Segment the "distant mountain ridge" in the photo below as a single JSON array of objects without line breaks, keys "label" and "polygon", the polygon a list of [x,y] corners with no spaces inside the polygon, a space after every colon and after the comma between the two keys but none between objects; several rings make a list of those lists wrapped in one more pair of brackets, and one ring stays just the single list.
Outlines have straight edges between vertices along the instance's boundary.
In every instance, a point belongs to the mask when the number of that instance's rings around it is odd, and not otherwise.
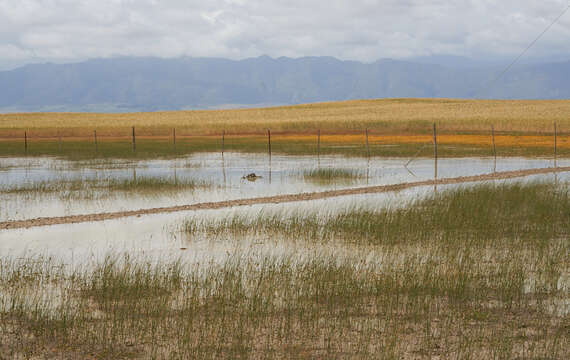
[{"label": "distant mountain ridge", "polygon": [[[432,64],[429,59],[415,61],[381,60],[371,63],[339,60],[331,57],[277,58],[262,56],[243,60],[232,60],[216,58],[184,58],[170,59],[129,57],[108,59],[98,59],[69,64],[37,64],[0,72],[0,111],[98,111],[103,112],[172,110],[196,108],[210,108],[289,104],[355,99],[409,97],[487,98],[504,99],[570,99],[570,61],[516,66],[497,82],[490,84],[503,68],[494,65],[476,66],[467,62],[468,66]],[[454,64],[460,63],[462,58],[452,59]]]}]

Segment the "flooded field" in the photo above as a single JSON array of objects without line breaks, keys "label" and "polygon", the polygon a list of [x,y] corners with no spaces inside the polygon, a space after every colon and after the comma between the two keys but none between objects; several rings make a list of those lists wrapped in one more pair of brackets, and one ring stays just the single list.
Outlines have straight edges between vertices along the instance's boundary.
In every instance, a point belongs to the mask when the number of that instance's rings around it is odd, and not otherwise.
[{"label": "flooded field", "polygon": [[[392,184],[430,179],[434,177],[434,160],[415,159],[405,167],[407,161],[400,159],[321,157],[318,161],[315,157],[303,156],[274,156],[270,159],[264,155],[231,153],[222,157],[218,154],[198,154],[184,159],[144,161],[97,161],[77,162],[61,160],[54,158],[0,158],[0,194],[3,200],[0,206],[0,221],[17,220],[49,216],[60,216],[130,210],[275,195],[303,193],[353,187]],[[438,178],[484,174],[500,171],[548,167],[554,165],[550,159],[498,158],[496,165],[493,159],[470,158],[438,160]],[[570,161],[558,161],[558,166],[567,166]],[[244,177],[253,173],[258,177],[249,179]],[[331,174],[330,170],[340,171],[344,174]]]},{"label": "flooded field", "polygon": [[[512,179],[448,185],[421,186],[394,192],[333,197],[317,200],[133,216],[118,219],[7,230],[0,230],[0,335],[0,358],[25,358],[48,353],[56,357],[134,358],[182,359],[189,358],[332,358],[336,357],[401,359],[434,358],[567,358],[570,341],[567,330],[570,313],[569,241],[570,229],[569,172]],[[421,181],[434,179],[434,160],[418,158],[407,164],[401,159],[289,156],[228,153],[223,158],[218,154],[200,154],[173,160],[107,162],[103,161],[74,162],[50,158],[0,158],[0,221],[130,210]],[[438,179],[553,166],[552,160],[521,158],[446,158],[438,161]],[[570,166],[570,160],[559,160],[557,166]]]},{"label": "flooded field", "polygon": [[[275,156],[270,159],[263,155],[231,153],[222,157],[218,154],[198,154],[184,159],[143,161],[99,161],[77,162],[48,158],[0,158],[0,188],[2,200],[0,207],[0,221],[131,210],[276,195],[306,193],[337,189],[391,184],[434,179],[434,161],[426,159],[415,159],[409,163],[400,159],[326,157],[290,156]],[[208,254],[211,250],[202,242],[180,233],[179,225],[185,218],[207,218],[225,217],[235,213],[254,216],[260,213],[301,214],[328,217],[355,207],[375,210],[387,207],[399,206],[433,193],[433,187],[421,187],[392,193],[347,196],[315,201],[273,205],[259,205],[237,208],[150,215],[93,223],[63,225],[0,232],[0,252],[4,254],[35,254],[63,256],[68,262],[71,257],[84,261],[85,256],[110,252],[153,252],[174,251],[178,256],[180,248],[191,248],[193,256],[197,253]],[[494,159],[443,159],[438,161],[438,177],[443,178],[484,174],[499,171],[540,168],[553,166],[550,159],[499,158],[495,164]],[[568,173],[528,177],[524,181],[549,179],[564,182],[570,178]],[[222,252],[231,250],[234,244],[216,244]],[[558,161],[558,166],[568,166],[570,161]],[[255,179],[247,179],[248,174],[257,174]],[[110,180],[116,183],[123,186],[109,186]],[[441,190],[457,186],[440,186]]]}]

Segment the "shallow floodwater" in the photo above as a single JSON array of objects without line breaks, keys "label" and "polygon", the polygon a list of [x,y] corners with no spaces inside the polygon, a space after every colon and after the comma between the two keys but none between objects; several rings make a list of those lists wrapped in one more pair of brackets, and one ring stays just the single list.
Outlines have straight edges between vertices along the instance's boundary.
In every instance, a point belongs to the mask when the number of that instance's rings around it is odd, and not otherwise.
[{"label": "shallow floodwater", "polygon": [[239,215],[252,218],[261,214],[273,215],[286,217],[298,214],[304,215],[317,214],[325,218],[355,207],[371,209],[404,205],[409,199],[423,196],[432,192],[434,188],[407,189],[401,192],[369,195],[358,195],[295,203],[257,205],[214,210],[189,211],[176,213],[148,215],[98,222],[58,225],[43,227],[0,231],[0,254],[20,257],[41,256],[58,258],[70,263],[80,263],[98,260],[110,253],[146,256],[183,256],[187,259],[199,261],[205,258],[224,258],[238,251],[253,251],[273,254],[277,252],[284,254],[290,251],[295,251],[291,244],[277,242],[273,239],[250,239],[238,244],[229,241],[206,239],[200,235],[193,237],[183,232],[183,225],[186,220],[206,221]]},{"label": "shallow floodwater", "polygon": [[[223,238],[205,238],[203,234],[190,235],[183,231],[183,223],[188,220],[203,222],[231,217],[237,215],[248,218],[254,218],[261,214],[272,215],[286,218],[295,215],[316,215],[320,218],[329,217],[341,212],[357,208],[373,210],[400,207],[412,200],[420,199],[431,194],[435,191],[470,185],[462,185],[428,186],[408,189],[398,192],[345,196],[320,200],[293,203],[256,205],[214,210],[190,211],[166,214],[147,215],[97,222],[0,231],[0,255],[26,258],[38,256],[55,258],[69,264],[82,264],[95,263],[110,254],[136,256],[144,258],[182,258],[186,261],[195,262],[217,260],[222,261],[237,253],[263,255],[289,255],[307,252],[307,248],[285,239],[267,238],[256,236],[235,241],[229,241]],[[530,176],[521,181],[545,180],[545,176]],[[511,182],[516,180],[502,180],[495,183]],[[328,249],[333,252],[339,249]]]},{"label": "shallow floodwater", "polygon": [[[212,184],[212,188],[153,195],[117,192],[103,198],[85,199],[63,198],[53,194],[14,194],[0,193],[0,221],[41,217],[128,210],[271,195],[300,193],[352,187],[391,184],[432,179],[434,175],[434,161],[427,159],[416,159],[405,167],[406,159],[356,158],[329,156],[318,159],[311,156],[273,156],[271,160],[265,155],[229,153],[222,159],[219,154],[197,154],[183,159],[128,162],[94,162],[80,163],[51,158],[0,158],[0,188],[28,183],[80,179],[127,179],[134,176],[202,180]],[[253,218],[261,213],[280,216],[316,214],[322,218],[353,208],[375,209],[401,206],[407,202],[431,194],[434,190],[433,186],[408,189],[401,192],[346,196],[306,202],[246,206],[227,209],[195,211],[150,215],[97,222],[0,231],[0,254],[4,256],[45,256],[59,258],[68,263],[82,263],[98,260],[109,253],[151,256],[182,256],[189,260],[201,261],[206,258],[223,259],[236,252],[277,253],[285,254],[299,251],[293,243],[276,239],[250,239],[239,243],[189,236],[181,230],[184,221],[191,218],[199,222],[214,218],[218,219],[236,214]],[[475,175],[493,172],[495,165],[493,159],[477,158],[441,159],[438,164],[439,178]],[[336,168],[352,170],[362,176],[349,183],[316,183],[304,180],[303,169]],[[553,165],[550,159],[499,158],[495,170],[501,171],[548,167]],[[527,177],[522,180],[553,179],[563,182],[570,182],[570,173]],[[250,172],[262,177],[253,183],[242,178]],[[570,166],[570,160],[559,161],[559,166]],[[438,186],[438,189],[470,185]]]},{"label": "shallow floodwater", "polygon": [[[31,218],[133,210],[245,198],[319,191],[353,187],[391,184],[432,179],[434,175],[434,161],[430,159],[416,159],[406,166],[407,159],[361,158],[348,158],[340,156],[323,156],[318,159],[314,156],[273,156],[270,160],[267,155],[255,154],[227,153],[223,158],[219,154],[205,153],[172,160],[155,160],[131,162],[122,161],[112,162],[89,162],[81,163],[52,158],[0,158],[0,189],[26,184],[78,180],[156,178],[180,181],[191,180],[202,181],[212,184],[209,188],[149,194],[117,191],[101,194],[85,199],[60,193],[0,193],[0,221],[27,219]],[[548,167],[554,165],[550,159],[498,158],[496,165],[492,158],[451,158],[438,160],[438,178],[474,175],[500,171]],[[320,168],[333,168],[346,169],[357,173],[359,177],[349,182],[320,183],[304,180],[303,171]],[[252,172],[261,177],[255,181],[248,181],[242,177]],[[569,166],[570,160],[558,161],[559,166]],[[567,174],[559,174],[562,179]]]}]

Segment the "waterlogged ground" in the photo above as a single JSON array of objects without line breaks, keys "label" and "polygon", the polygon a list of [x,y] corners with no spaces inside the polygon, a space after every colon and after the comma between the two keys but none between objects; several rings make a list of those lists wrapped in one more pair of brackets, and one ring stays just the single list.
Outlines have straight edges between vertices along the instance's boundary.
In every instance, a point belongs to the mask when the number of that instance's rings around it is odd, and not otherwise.
[{"label": "waterlogged ground", "polygon": [[285,255],[300,250],[287,239],[248,237],[238,242],[213,240],[201,234],[195,235],[186,233],[183,227],[185,222],[189,220],[206,223],[219,219],[224,219],[239,216],[252,219],[261,216],[277,216],[281,217],[314,215],[324,219],[355,208],[374,209],[404,206],[411,198],[419,198],[433,193],[433,188],[427,187],[407,190],[395,193],[349,196],[297,203],[257,205],[216,210],[206,210],[123,218],[100,222],[57,225],[37,228],[8,230],[0,232],[0,253],[26,257],[38,255],[62,259],[67,263],[81,264],[93,260],[99,260],[110,253],[171,258],[181,256],[190,261],[202,261],[208,258],[223,260],[237,252],[256,252]]},{"label": "waterlogged ground", "polygon": [[[183,159],[142,161],[98,161],[76,162],[50,158],[0,158],[0,221],[18,220],[34,218],[132,210],[274,195],[321,191],[352,187],[393,184],[434,178],[434,161],[430,159],[415,159],[405,166],[408,161],[402,159],[360,158],[299,156],[274,156],[270,159],[267,155],[253,154],[227,153],[223,158],[218,154],[197,154]],[[548,159],[499,158],[495,164],[494,159],[468,158],[455,159],[450,158],[438,160],[438,178],[475,175],[501,171],[547,167],[554,163]],[[306,176],[305,172],[335,169],[349,173],[349,177],[328,178]],[[259,176],[254,182],[243,178],[251,172]],[[570,160],[558,161],[559,166],[568,166]]]},{"label": "waterlogged ground", "polygon": [[[392,184],[430,179],[434,176],[434,160],[416,159],[404,167],[405,161],[398,159],[376,159],[336,157],[274,156],[270,162],[267,156],[231,153],[222,157],[218,154],[200,154],[183,159],[136,162],[72,162],[50,158],[24,158],[0,159],[2,198],[0,206],[0,221],[42,217],[129,210],[272,195],[319,191],[351,187]],[[222,259],[237,251],[271,253],[277,251],[284,254],[299,251],[291,242],[253,238],[243,239],[239,244],[225,241],[211,241],[203,237],[186,234],[180,225],[189,218],[198,221],[228,217],[237,214],[252,218],[265,214],[315,216],[325,218],[355,208],[375,210],[398,207],[434,193],[434,187],[423,187],[392,193],[349,196],[300,203],[259,205],[218,210],[209,210],[151,215],[99,222],[2,231],[0,235],[0,253],[21,256],[44,256],[62,258],[65,262],[78,263],[99,259],[109,253],[125,253],[159,256],[181,256],[198,261],[206,257]],[[439,178],[473,175],[501,171],[547,167],[554,165],[547,159],[501,158],[495,163],[493,159],[443,159],[438,162],[438,174]],[[170,186],[142,191],[134,189],[71,189],[57,190],[57,183],[77,181],[103,182],[112,179],[128,181],[148,178],[181,183],[194,181],[201,185],[195,188],[179,190]],[[319,170],[339,169],[353,176],[325,179],[306,176],[305,171]],[[524,181],[551,179],[564,183],[570,179],[567,173],[528,177]],[[253,182],[242,178],[249,173],[255,173],[260,177]],[[570,161],[559,161],[558,166],[566,166]],[[457,186],[439,186],[439,191]],[[26,189],[19,191],[9,191],[18,187]],[[38,190],[33,184],[44,184]]]},{"label": "waterlogged ground", "polygon": [[259,205],[229,209],[136,217],[119,220],[1,232],[0,245],[0,358],[118,358],[132,359],[245,358],[518,359],[567,359],[570,355],[568,321],[570,315],[568,259],[570,212],[567,177],[543,184],[541,175],[522,180],[409,189],[398,193],[352,196],[301,203]]}]

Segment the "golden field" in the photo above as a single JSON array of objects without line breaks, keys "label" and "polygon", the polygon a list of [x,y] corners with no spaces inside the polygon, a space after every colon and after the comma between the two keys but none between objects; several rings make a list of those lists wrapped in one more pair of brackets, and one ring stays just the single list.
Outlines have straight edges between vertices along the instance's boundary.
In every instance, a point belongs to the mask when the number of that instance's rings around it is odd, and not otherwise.
[{"label": "golden field", "polygon": [[534,100],[530,101],[510,100],[398,99],[382,99],[378,100],[361,100],[253,109],[181,111],[112,114],[92,113],[30,113],[0,114],[0,137],[7,138],[21,137],[24,130],[36,137],[72,136],[88,136],[96,129],[101,136],[129,136],[131,126],[136,126],[138,135],[155,136],[170,136],[173,127],[182,135],[214,135],[225,131],[230,134],[261,134],[269,127],[273,132],[283,134],[290,133],[302,134],[314,133],[317,129],[330,134],[357,134],[368,128],[376,135],[399,135],[430,134],[432,123],[436,121],[440,134],[488,134],[492,124],[498,134],[545,135],[553,132],[553,122],[557,123],[561,135],[570,132],[570,100]]}]

